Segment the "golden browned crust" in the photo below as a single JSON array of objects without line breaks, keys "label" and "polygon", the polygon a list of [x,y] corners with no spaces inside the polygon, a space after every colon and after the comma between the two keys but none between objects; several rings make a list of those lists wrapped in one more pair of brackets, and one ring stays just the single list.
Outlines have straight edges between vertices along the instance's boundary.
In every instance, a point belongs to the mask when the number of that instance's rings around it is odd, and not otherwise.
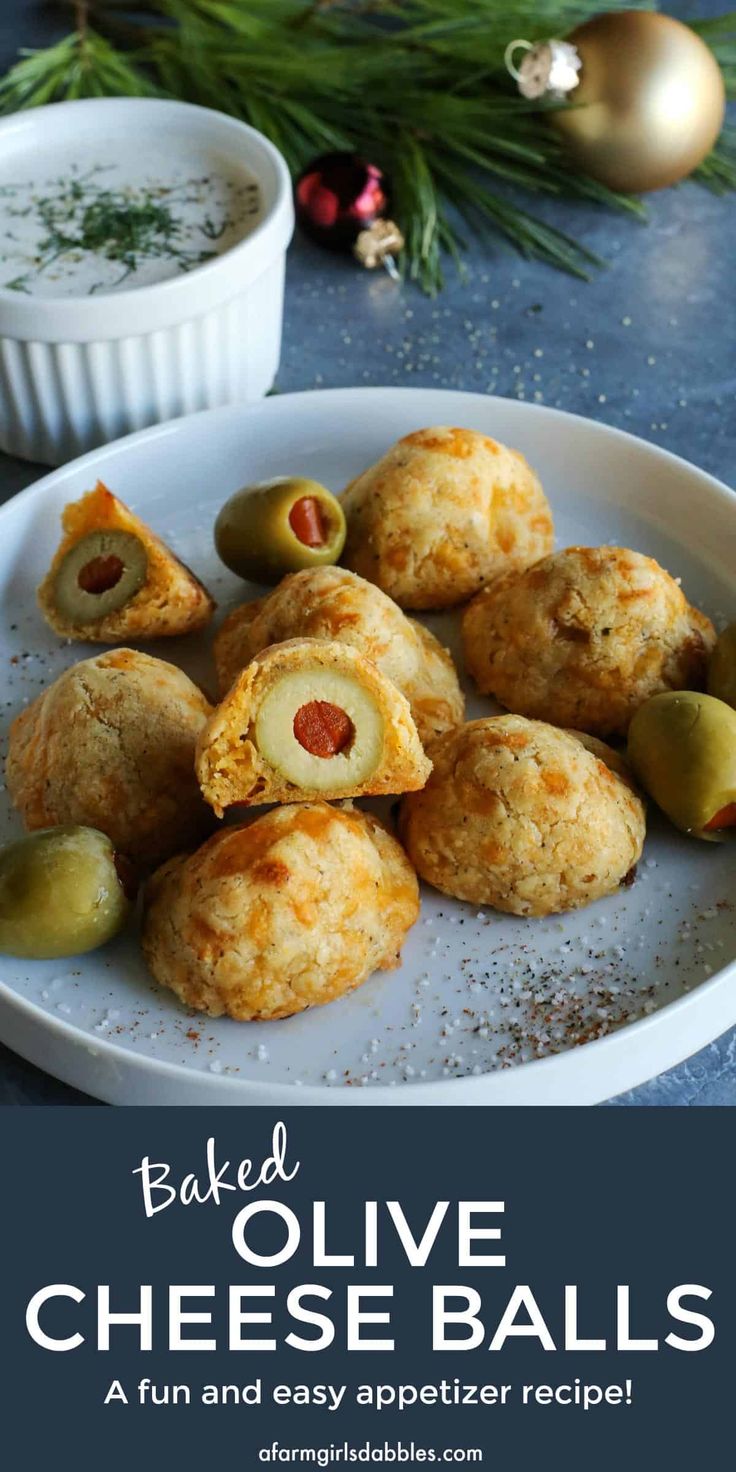
[{"label": "golden browned crust", "polygon": [[600,741],[513,715],[474,721],[441,738],[432,748],[434,770],[424,791],[403,799],[399,833],[420,876],[442,891],[457,898],[519,915],[543,915],[579,907],[610,893],[628,879],[641,854],[645,833],[645,808],[619,758]]},{"label": "golden browned crust", "polygon": [[268,596],[235,609],[222,625],[214,641],[214,655],[221,692],[224,696],[248,661],[268,645],[301,636],[351,644],[371,660],[408,698],[421,741],[425,744],[463,720],[464,700],[450,654],[429,631],[404,615],[395,603],[375,585],[341,567],[326,567],[289,574]]},{"label": "golden browned crust", "polygon": [[503,705],[517,713],[603,735],[625,732],[636,709],[651,695],[667,689],[700,688],[704,682],[708,655],[716,637],[710,620],[688,604],[677,582],[653,559],[627,549],[606,546],[595,548],[573,547],[557,553],[520,572],[507,572],[495,580],[473,600],[463,617],[463,644],[467,667],[481,691],[495,696]]},{"label": "golden browned crust", "polygon": [[[313,639],[297,639],[270,646],[256,655],[237,679],[198,737],[195,769],[205,798],[219,817],[233,804],[249,805],[302,800],[317,796],[327,799],[400,793],[422,787],[432,767],[421,746],[407,699],[372,662],[349,645]],[[255,727],[261,705],[283,676],[301,671],[336,672],[354,679],[379,712],[383,724],[382,753],[371,779],[356,785],[324,787],[318,791],[293,785],[268,762],[257,746]]]},{"label": "golden browned crust", "polygon": [[140,867],[154,867],[173,853],[203,837],[211,823],[193,772],[195,740],[211,712],[210,704],[185,674],[170,664],[135,651],[120,648],[73,665],[19,715],[11,727],[6,772],[9,794],[29,830],[70,823],[87,824],[107,834],[116,846]]},{"label": "golden browned crust", "polygon": [[[213,655],[217,676],[218,689],[221,699],[227,694],[235,680],[258,650],[251,647],[250,629],[268,600],[268,596],[238,606],[226,617],[215,634],[213,645]],[[267,647],[269,643],[281,641],[269,638],[258,648]]]},{"label": "golden browned crust", "polygon": [[409,700],[416,725],[423,743],[427,746],[438,736],[462,723],[465,715],[465,699],[451,655],[430,630],[413,619],[407,619],[408,623],[416,634],[422,651],[422,661],[416,677],[408,683],[404,692]]},{"label": "golden browned crust", "polygon": [[193,855],[174,859],[154,875],[147,889],[142,939],[144,955],[155,979],[175,992],[186,1005],[214,1016],[226,1014],[238,1020],[281,1018],[352,992],[376,970],[396,967],[405,935],[420,913],[417,879],[400,846],[372,815],[319,802],[279,807],[246,826],[224,828]]},{"label": "golden browned crust", "polygon": [[349,528],[343,559],[347,566],[383,589],[404,609],[439,609],[467,602],[485,582],[509,566],[524,567],[549,552],[553,545],[552,514],[538,478],[520,454],[473,430],[439,427],[408,434],[346,488],[342,501]]},{"label": "golden browned crust", "polygon": [[[62,514],[63,537],[49,570],[38,590],[38,602],[46,621],[56,633],[72,639],[109,644],[187,634],[199,630],[209,622],[216,606],[210,594],[194,575],[152,531],[99,481],[96,487],[77,502],[67,505]],[[144,546],[148,561],[146,581],[135,596],[120,609],[93,623],[75,625],[61,615],[55,604],[55,578],[63,559],[83,536],[98,530],[124,531],[135,535]]]}]

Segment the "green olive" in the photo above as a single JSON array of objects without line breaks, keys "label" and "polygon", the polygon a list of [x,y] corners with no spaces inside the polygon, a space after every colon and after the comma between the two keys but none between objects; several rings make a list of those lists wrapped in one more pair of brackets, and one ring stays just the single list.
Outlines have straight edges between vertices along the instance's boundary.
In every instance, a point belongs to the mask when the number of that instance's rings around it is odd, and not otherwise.
[{"label": "green olive", "polygon": [[344,513],[338,500],[318,482],[300,477],[280,477],[270,481],[241,489],[226,502],[219,513],[215,526],[215,545],[222,562],[240,577],[260,583],[275,584],[286,574],[308,568],[336,563],[342,553],[346,532]]},{"label": "green olive", "polygon": [[131,867],[116,851],[108,837],[90,827],[68,825],[38,831],[0,850],[0,953],[36,959],[49,959],[81,954],[103,945],[124,926],[136,891]]},{"label": "green olive", "polygon": [[736,623],[732,623],[720,634],[710,661],[707,687],[710,694],[736,709]]},{"label": "green olive", "polygon": [[635,714],[628,732],[628,756],[641,784],[677,827],[697,837],[714,840],[736,832],[736,711],[723,702],[707,694],[684,691],[661,693],[646,701]]},{"label": "green olive", "polygon": [[117,611],[130,601],[145,583],[148,570],[148,558],[142,542],[134,534],[116,530],[101,530],[88,533],[71,548],[59,566],[54,582],[54,600],[59,614],[71,623],[78,625],[91,624]]}]

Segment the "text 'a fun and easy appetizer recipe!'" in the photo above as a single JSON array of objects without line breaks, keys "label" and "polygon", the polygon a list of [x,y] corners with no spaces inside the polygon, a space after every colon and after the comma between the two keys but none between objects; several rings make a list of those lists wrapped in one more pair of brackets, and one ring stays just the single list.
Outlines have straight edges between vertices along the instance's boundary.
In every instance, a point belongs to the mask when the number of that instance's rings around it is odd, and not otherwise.
[{"label": "text 'a fun and easy appetizer recipe!'", "polygon": [[[634,883],[646,840],[647,799],[693,840],[725,841],[736,836],[736,623],[720,633],[664,567],[637,550],[610,545],[555,548],[553,514],[539,478],[520,453],[468,428],[432,427],[409,433],[337,495],[310,478],[284,474],[241,490],[217,508],[213,538],[223,564],[263,592],[230,609],[207,647],[214,675],[206,690],[173,663],[135,645],[203,638],[217,610],[208,589],[156,533],[102,483],[63,509],[61,542],[37,593],[41,614],[72,656],[75,643],[106,646],[70,664],[15,716],[9,739],[6,787],[27,831],[0,854],[0,950],[30,960],[81,955],[135,926],[151,978],[193,1011],[243,1022],[279,1019],[347,995],[377,972],[398,967],[403,943],[420,915],[420,880],[448,898],[461,920],[465,903],[534,921],[599,902]],[[415,616],[452,610],[462,662]],[[466,722],[463,687],[468,678],[489,713]]]}]

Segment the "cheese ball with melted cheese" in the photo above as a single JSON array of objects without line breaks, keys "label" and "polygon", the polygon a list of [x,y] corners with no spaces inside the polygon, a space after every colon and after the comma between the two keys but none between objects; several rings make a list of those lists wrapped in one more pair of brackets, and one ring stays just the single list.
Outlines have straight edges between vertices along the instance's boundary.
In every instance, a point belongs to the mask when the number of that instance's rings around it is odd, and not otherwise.
[{"label": "cheese ball with melted cheese", "polygon": [[105,833],[118,849],[141,868],[152,868],[177,851],[201,839],[211,825],[194,774],[195,743],[212,710],[204,695],[183,672],[166,662],[129,649],[119,649],[77,663],[65,671],[20,714],[11,726],[6,774],[9,793],[27,828],[33,830],[64,824],[86,825]]},{"label": "cheese ball with melted cheese", "polygon": [[553,549],[553,524],[550,508],[538,478],[523,456],[482,434],[468,429],[437,427],[410,433],[348,486],[341,500],[349,526],[343,560],[350,569],[379,586],[404,609],[442,609],[464,603],[495,575],[510,566],[525,567]]},{"label": "cheese ball with melted cheese", "polygon": [[463,721],[464,702],[451,656],[426,628],[405,616],[395,603],[373,584],[342,567],[324,567],[288,575],[267,597],[237,607],[224,622],[213,645],[221,693],[225,695],[242,669],[267,646],[301,636],[339,642],[355,646],[385,674],[408,699],[420,738],[425,745],[436,736]]},{"label": "cheese ball with melted cheese", "polygon": [[606,546],[567,548],[523,571],[504,573],[479,594],[466,609],[463,620],[463,644],[467,667],[479,689],[516,713],[605,736],[625,733],[636,710],[647,698],[663,690],[702,687],[715,635],[711,621],[688,603],[679,585],[654,559],[627,549]]},{"label": "cheese ball with melted cheese", "polygon": [[439,739],[432,748],[434,770],[424,791],[403,798],[399,831],[409,856],[422,878],[447,895],[517,915],[540,916],[584,906],[629,882],[643,848],[646,812],[621,759],[600,741],[517,716],[509,715],[473,721]]},{"label": "cheese ball with melted cheese", "polygon": [[316,802],[274,808],[248,825],[222,829],[194,854],[172,860],[154,875],[147,889],[142,939],[145,958],[156,981],[174,991],[185,1005],[213,1016],[227,1015],[240,1021],[282,1018],[349,993],[377,970],[396,968],[405,936],[419,915],[418,880],[400,845],[373,816],[353,809]]}]

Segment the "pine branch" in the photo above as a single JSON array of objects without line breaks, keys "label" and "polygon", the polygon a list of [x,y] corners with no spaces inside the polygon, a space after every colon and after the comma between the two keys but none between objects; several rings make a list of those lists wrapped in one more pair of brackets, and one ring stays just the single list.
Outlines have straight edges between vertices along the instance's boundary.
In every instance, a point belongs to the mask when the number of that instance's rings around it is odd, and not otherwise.
[{"label": "pine branch", "polygon": [[691,22],[691,27],[712,49],[722,69],[728,97],[736,100],[736,10],[720,16]]},{"label": "pine branch", "polygon": [[108,41],[85,25],[52,47],[40,51],[22,50],[18,61],[0,81],[0,112],[7,113],[60,100],[117,95],[147,96],[155,94],[156,88],[137,65],[134,56],[118,52]]},{"label": "pine branch", "polygon": [[[570,167],[558,136],[544,124],[550,102],[528,103],[518,96],[503,67],[503,51],[510,38],[561,35],[602,10],[633,8],[635,0],[463,0],[72,0],[78,20],[75,33],[44,51],[25,52],[0,84],[0,110],[8,111],[71,97],[161,94],[194,101],[241,117],[273,139],[295,173],[318,152],[357,148],[385,166],[393,182],[393,211],[405,234],[404,270],[428,292],[441,288],[443,256],[461,262],[464,226],[489,244],[502,239],[522,253],[582,277],[601,262],[569,236],[545,224],[519,203],[519,194],[565,196],[644,216],[640,200],[616,193]],[[729,90],[736,96],[736,13],[693,24],[718,57]],[[694,177],[717,194],[736,188],[736,136],[728,130]]]},{"label": "pine branch", "polygon": [[694,173],[694,178],[717,195],[724,195],[736,189],[736,129],[726,127],[713,151]]}]

